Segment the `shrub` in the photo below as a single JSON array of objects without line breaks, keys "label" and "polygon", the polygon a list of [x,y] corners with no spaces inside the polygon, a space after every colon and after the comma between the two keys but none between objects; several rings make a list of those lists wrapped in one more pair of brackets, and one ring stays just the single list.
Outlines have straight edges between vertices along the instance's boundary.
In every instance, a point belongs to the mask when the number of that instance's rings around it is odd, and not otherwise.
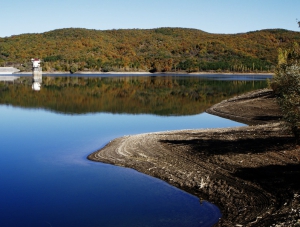
[{"label": "shrub", "polygon": [[293,133],[298,141],[300,134],[300,61],[300,50],[299,46],[296,42],[293,47],[289,49],[285,50],[279,50],[278,61],[278,65],[275,74],[274,79],[271,84],[271,86],[277,96],[277,99],[283,114],[284,119],[288,124]]},{"label": "shrub", "polygon": [[70,68],[70,73],[72,74],[77,72],[78,70],[78,66],[76,64],[72,64],[72,66]]}]

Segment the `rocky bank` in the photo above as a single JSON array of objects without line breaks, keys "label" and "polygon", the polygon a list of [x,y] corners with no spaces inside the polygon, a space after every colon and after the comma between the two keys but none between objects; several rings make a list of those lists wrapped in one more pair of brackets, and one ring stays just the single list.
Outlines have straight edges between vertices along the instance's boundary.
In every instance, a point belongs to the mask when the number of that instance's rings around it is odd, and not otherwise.
[{"label": "rocky bank", "polygon": [[184,130],[168,132],[163,132],[126,136],[113,140],[102,149],[88,156],[90,160],[102,162],[132,168],[143,173],[159,178],[194,195],[198,196],[200,200],[207,200],[215,204],[221,209],[223,216],[215,226],[300,226],[300,148],[296,145],[292,135],[283,129],[285,125],[280,121],[281,113],[271,90],[266,89],[245,94],[222,102],[212,107],[206,112],[245,123],[251,126],[234,128],[201,130]]}]

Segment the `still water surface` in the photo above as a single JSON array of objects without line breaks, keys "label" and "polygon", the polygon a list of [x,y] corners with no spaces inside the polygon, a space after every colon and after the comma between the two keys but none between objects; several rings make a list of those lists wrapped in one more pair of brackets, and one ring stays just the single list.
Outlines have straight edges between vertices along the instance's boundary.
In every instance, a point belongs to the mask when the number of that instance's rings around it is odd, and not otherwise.
[{"label": "still water surface", "polygon": [[[86,110],[76,108],[73,112],[60,107],[60,100],[53,104],[54,97],[60,92],[66,91],[65,96],[72,92],[69,86],[61,85],[63,80],[54,86],[45,83],[43,77],[43,84],[40,92],[29,91],[30,86],[25,83],[19,84],[3,83],[0,87],[0,115],[1,119],[0,138],[1,149],[0,156],[0,226],[97,226],[212,226],[221,215],[217,207],[207,202],[200,205],[199,200],[195,197],[169,185],[164,182],[133,170],[100,163],[91,162],[86,159],[87,155],[103,146],[112,139],[124,135],[167,130],[205,128],[238,126],[242,124],[204,113],[200,111],[193,115],[194,109],[182,114],[180,109],[168,107],[169,111],[160,109],[159,114],[154,114],[153,106],[148,111],[146,106],[153,105],[149,97],[146,101],[140,97],[153,93],[145,91],[142,95],[136,96],[144,113],[133,113],[125,108],[117,109],[116,113],[110,112],[109,107],[116,111],[116,107],[108,106],[105,110],[91,108],[87,103],[93,104],[95,100],[87,98],[85,92],[81,93],[84,87],[74,86],[75,97],[90,100],[83,104]],[[196,95],[190,96],[195,91],[203,97],[199,90],[188,90],[188,99],[182,100],[182,94],[178,90],[187,89],[188,85],[180,86],[170,92],[179,92],[175,98],[185,103],[190,99],[192,103],[185,107],[196,106],[193,102],[206,103]],[[267,85],[258,81],[249,80],[253,90]],[[27,99],[39,99],[38,96],[46,96],[51,103],[44,101],[33,102]],[[115,89],[109,89],[106,83],[106,91],[111,93],[112,101],[121,97],[114,95]],[[240,77],[229,82],[241,86],[238,82],[244,79]],[[128,100],[121,96],[123,102],[135,102],[133,98]],[[16,90],[22,90],[24,98],[18,96]],[[132,94],[131,89],[139,89],[127,87],[126,92]],[[69,100],[73,107],[79,103]],[[181,80],[194,80],[195,78],[187,77]],[[161,88],[163,94],[169,91]],[[139,77],[147,81],[146,77]],[[120,105],[118,100],[115,105]]]}]

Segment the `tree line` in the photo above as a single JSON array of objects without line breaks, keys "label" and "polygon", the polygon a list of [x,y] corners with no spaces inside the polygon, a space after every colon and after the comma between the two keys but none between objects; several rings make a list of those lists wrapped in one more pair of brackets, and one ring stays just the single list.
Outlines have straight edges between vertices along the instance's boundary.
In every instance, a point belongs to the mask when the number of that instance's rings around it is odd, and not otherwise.
[{"label": "tree line", "polygon": [[8,37],[0,38],[0,66],[14,66],[23,71],[31,71],[31,58],[41,58],[43,71],[68,71],[72,72],[83,71],[100,71],[105,72],[112,71],[175,72],[179,71],[190,72],[212,71],[217,72],[273,72],[277,64],[278,48],[286,48],[295,42],[300,43],[300,33],[281,29],[264,30],[237,34],[212,34],[200,30],[183,28],[132,29],[108,30],[95,30],[76,28],[69,28],[55,30],[39,34],[25,34]]}]

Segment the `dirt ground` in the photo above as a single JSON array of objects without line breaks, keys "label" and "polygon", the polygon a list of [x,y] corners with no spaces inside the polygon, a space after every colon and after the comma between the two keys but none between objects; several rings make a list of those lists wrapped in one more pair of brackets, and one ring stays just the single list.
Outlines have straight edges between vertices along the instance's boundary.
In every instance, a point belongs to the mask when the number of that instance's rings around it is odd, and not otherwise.
[{"label": "dirt ground", "polygon": [[222,102],[212,107],[206,112],[248,124],[249,126],[234,128],[203,130],[185,130],[134,135],[118,138],[112,141],[102,149],[91,154],[88,159],[132,168],[144,173],[161,179],[175,186],[199,197],[200,200],[206,200],[217,205],[221,210],[223,216],[215,226],[300,226],[300,147],[296,145],[292,135],[284,129],[284,124],[280,121],[281,113],[271,90],[266,89],[245,94]]}]

